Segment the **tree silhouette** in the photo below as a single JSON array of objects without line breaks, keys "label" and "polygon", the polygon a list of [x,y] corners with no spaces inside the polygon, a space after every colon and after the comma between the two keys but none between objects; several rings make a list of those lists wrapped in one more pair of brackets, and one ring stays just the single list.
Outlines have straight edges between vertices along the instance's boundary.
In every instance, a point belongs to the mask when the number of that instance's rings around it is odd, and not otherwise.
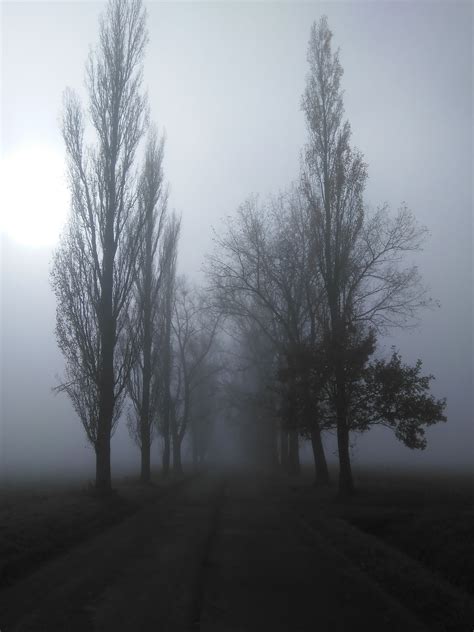
[{"label": "tree silhouette", "polygon": [[215,340],[220,317],[206,303],[202,294],[195,288],[190,287],[185,277],[181,276],[178,280],[173,307],[173,315],[171,323],[174,341],[174,368],[172,386],[172,416],[171,431],[173,447],[173,469],[178,473],[182,472],[181,455],[181,446],[185,435],[189,428],[192,413],[193,399],[196,389],[219,368],[210,363],[206,363]]},{"label": "tree silhouette", "polygon": [[311,210],[315,258],[314,264],[321,279],[322,296],[327,312],[324,323],[328,357],[334,374],[334,403],[337,421],[337,436],[340,468],[339,489],[341,494],[352,494],[353,486],[349,449],[350,426],[347,369],[353,343],[352,332],[356,329],[372,327],[379,331],[409,324],[419,308],[429,303],[416,266],[403,266],[402,261],[406,254],[418,250],[427,231],[417,225],[412,214],[404,207],[392,218],[384,207],[371,216],[366,212],[363,199],[367,170],[361,153],[350,146],[351,129],[348,122],[343,120],[343,94],[340,83],[343,72],[337,52],[333,53],[331,45],[332,35],[324,16],[311,30],[308,52],[309,71],[302,104],[306,117],[309,138],[304,154],[302,187]]},{"label": "tree silhouette", "polygon": [[163,180],[163,168],[164,138],[158,139],[156,131],[152,130],[149,135],[143,169],[139,184],[138,209],[139,221],[143,228],[143,236],[138,257],[138,266],[134,287],[135,300],[131,319],[129,336],[136,341],[135,359],[128,384],[128,393],[133,405],[133,411],[128,420],[129,431],[141,449],[141,482],[150,483],[150,451],[154,427],[159,408],[160,387],[159,358],[163,351],[159,334],[159,324],[160,294],[168,265],[165,257],[173,255],[168,248],[164,248],[162,244],[165,230],[166,220],[167,193]]},{"label": "tree silhouette", "polygon": [[67,153],[71,194],[71,210],[69,222],[55,255],[52,270],[52,283],[57,299],[56,333],[59,346],[66,359],[66,381],[58,388],[69,395],[96,453],[96,487],[102,490],[111,489],[110,440],[119,416],[131,367],[134,361],[135,340],[129,334],[128,322],[143,227],[137,211],[138,190],[133,168],[137,147],[147,124],[147,104],[141,90],[143,57],[147,38],[144,10],[140,0],[111,0],[100,23],[99,45],[90,54],[86,69],[86,83],[89,100],[88,112],[96,140],[94,145],[86,146],[84,115],[78,98],[70,89],[65,93],[62,131]]}]

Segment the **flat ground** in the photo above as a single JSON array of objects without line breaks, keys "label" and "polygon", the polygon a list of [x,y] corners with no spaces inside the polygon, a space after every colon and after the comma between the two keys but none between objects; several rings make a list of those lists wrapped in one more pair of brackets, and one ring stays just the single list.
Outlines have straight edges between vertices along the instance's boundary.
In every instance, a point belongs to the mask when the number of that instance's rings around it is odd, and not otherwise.
[{"label": "flat ground", "polygon": [[[202,630],[208,632],[339,630],[472,630],[474,611],[468,595],[395,547],[359,529],[334,514],[334,501],[303,483],[290,484],[284,479],[234,475],[208,475],[188,479],[167,489],[152,489],[139,504],[115,500],[118,506],[128,508],[121,516],[112,509],[105,512],[116,524],[102,528],[32,570],[10,577],[10,584],[0,592],[0,627],[1,631],[39,631]],[[434,599],[444,606],[433,614],[430,602]],[[388,569],[389,581],[384,580],[382,569]],[[399,590],[402,582],[409,590]],[[418,591],[416,601],[410,597]]]},{"label": "flat ground", "polygon": [[116,493],[102,499],[95,494],[91,483],[86,484],[75,481],[26,482],[1,488],[0,493],[0,590],[13,583],[43,562],[56,556],[134,513],[151,499],[155,499],[180,485],[185,479],[175,478],[164,479],[156,478],[153,486],[147,487],[140,486],[131,478],[121,478],[116,484]]},{"label": "flat ground", "polygon": [[[323,510],[326,515],[345,520],[360,530],[407,554],[454,585],[474,596],[474,473],[433,470],[369,469],[356,469],[357,493],[349,502],[338,502],[332,492],[326,493],[320,491],[317,495],[317,505],[319,514]],[[314,496],[308,485],[303,483],[294,489],[299,501],[314,506]]]}]

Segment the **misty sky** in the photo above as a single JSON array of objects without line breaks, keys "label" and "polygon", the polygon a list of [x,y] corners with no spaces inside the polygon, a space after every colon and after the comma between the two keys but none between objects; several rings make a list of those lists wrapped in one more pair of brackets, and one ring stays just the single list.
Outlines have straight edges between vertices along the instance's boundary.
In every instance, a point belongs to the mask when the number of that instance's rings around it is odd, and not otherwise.
[{"label": "misty sky", "polygon": [[[472,216],[472,102],[473,12],[471,3],[444,2],[348,3],[147,3],[149,40],[145,63],[145,77],[152,118],[167,135],[165,169],[171,192],[170,207],[182,213],[183,225],[179,259],[179,270],[198,279],[204,254],[211,246],[211,225],[219,230],[221,218],[230,215],[250,193],[276,193],[298,177],[300,151],[305,141],[305,121],[299,105],[307,71],[306,53],[311,23],[327,13],[336,46],[340,46],[346,114],[352,126],[354,143],[362,150],[370,169],[366,200],[369,208],[387,202],[394,211],[404,201],[432,235],[417,260],[433,296],[441,302],[441,309],[423,314],[420,328],[410,332],[396,332],[382,343],[387,354],[394,343],[408,362],[421,358],[426,372],[435,374],[434,394],[448,397],[448,423],[429,431],[426,453],[413,453],[382,431],[358,439],[354,449],[355,461],[466,464],[474,455],[473,405]],[[4,471],[81,467],[93,463],[93,453],[65,396],[54,397],[51,392],[64,365],[54,339],[55,301],[49,286],[48,270],[54,241],[67,210],[63,148],[59,125],[63,89],[68,85],[84,96],[84,66],[90,46],[96,43],[101,2],[1,3],[1,135],[2,171],[0,225],[2,230],[1,291],[1,445]],[[112,444],[113,459],[138,464],[138,455],[122,423]]]}]

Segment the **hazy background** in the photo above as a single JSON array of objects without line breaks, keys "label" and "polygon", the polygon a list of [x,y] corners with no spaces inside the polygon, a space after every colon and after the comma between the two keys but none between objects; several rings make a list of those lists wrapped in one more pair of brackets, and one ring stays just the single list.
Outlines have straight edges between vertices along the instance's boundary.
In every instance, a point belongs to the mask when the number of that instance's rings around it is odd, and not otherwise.
[{"label": "hazy background", "polygon": [[[434,393],[448,398],[448,423],[429,430],[426,452],[411,452],[382,430],[359,438],[354,448],[355,462],[374,462],[466,466],[474,457],[472,342],[472,157],[473,127],[472,104],[473,12],[471,3],[441,2],[353,3],[147,3],[150,41],[144,65],[152,117],[167,134],[165,169],[171,188],[170,206],[183,214],[179,269],[198,279],[204,253],[211,248],[212,226],[219,230],[220,219],[233,212],[248,194],[277,192],[298,176],[299,154],[305,140],[305,126],[300,104],[307,69],[306,52],[311,23],[327,13],[344,70],[345,105],[355,144],[363,151],[370,168],[366,200],[371,207],[386,202],[394,209],[404,201],[432,233],[418,261],[433,296],[441,301],[442,309],[423,314],[421,328],[411,332],[397,332],[383,343],[387,354],[394,343],[408,362],[422,357],[425,371],[435,374]],[[2,182],[0,186],[1,270],[1,461],[3,476],[11,478],[18,472],[66,473],[92,470],[95,456],[66,397],[51,394],[64,364],[54,339],[55,301],[49,286],[49,267],[53,245],[67,210],[62,141],[58,124],[64,87],[71,86],[84,97],[84,66],[90,46],[96,43],[101,2],[1,3],[1,126]],[[122,422],[112,442],[113,463],[138,468],[139,456]]]}]

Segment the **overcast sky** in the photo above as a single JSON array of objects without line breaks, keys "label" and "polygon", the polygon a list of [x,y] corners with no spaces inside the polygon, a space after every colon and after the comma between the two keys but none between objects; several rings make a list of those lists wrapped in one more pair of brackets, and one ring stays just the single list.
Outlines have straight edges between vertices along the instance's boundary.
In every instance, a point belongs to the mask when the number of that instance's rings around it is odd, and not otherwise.
[{"label": "overcast sky", "polygon": [[[197,278],[205,252],[211,247],[211,231],[251,193],[269,194],[285,188],[298,175],[300,151],[305,141],[305,126],[300,104],[307,70],[306,52],[311,24],[326,13],[344,70],[345,110],[353,131],[353,139],[370,165],[366,200],[369,208],[387,202],[394,211],[404,201],[430,230],[430,238],[418,262],[433,296],[441,301],[441,309],[424,314],[419,330],[395,333],[383,343],[387,352],[396,343],[407,362],[422,358],[426,372],[435,374],[434,393],[448,398],[448,423],[429,432],[429,447],[424,454],[412,453],[380,431],[357,441],[355,459],[413,463],[462,464],[474,459],[472,344],[472,141],[473,124],[472,101],[473,15],[471,3],[450,2],[254,3],[147,3],[149,39],[144,69],[152,118],[167,135],[165,168],[171,191],[170,206],[183,214],[179,269]],[[53,397],[51,390],[64,366],[54,340],[54,298],[49,287],[48,268],[54,241],[67,208],[62,141],[58,124],[64,87],[71,86],[84,97],[84,66],[90,46],[96,44],[101,3],[71,2],[2,2],[1,143],[3,173],[0,226],[2,230],[2,350],[2,455],[10,473],[20,467],[87,465],[94,462],[81,427],[65,397]],[[138,452],[131,448],[123,423],[112,443],[114,457],[138,463]]]}]

